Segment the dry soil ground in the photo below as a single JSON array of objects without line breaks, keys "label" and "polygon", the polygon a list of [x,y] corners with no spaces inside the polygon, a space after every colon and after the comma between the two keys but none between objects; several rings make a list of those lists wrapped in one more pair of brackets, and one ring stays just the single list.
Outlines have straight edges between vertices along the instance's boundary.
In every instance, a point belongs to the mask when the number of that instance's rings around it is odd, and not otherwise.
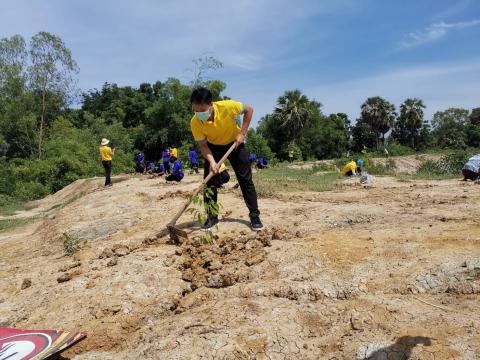
[{"label": "dry soil ground", "polygon": [[[179,246],[168,244],[166,236],[156,236],[200,179],[190,175],[181,185],[166,185],[163,180],[140,177],[118,178],[112,189],[102,190],[101,179],[78,181],[60,192],[37,203],[35,208],[21,213],[17,217],[40,216],[30,224],[0,233],[0,321],[4,324],[21,328],[55,328],[88,331],[88,338],[64,354],[66,358],[79,359],[453,359],[480,359],[480,186],[455,180],[435,181],[399,181],[393,178],[377,177],[374,188],[364,189],[353,179],[343,181],[335,191],[318,193],[296,192],[260,199],[262,217],[267,229],[258,235],[250,232],[246,210],[238,190],[228,189],[219,194],[224,207],[215,245],[204,244],[199,240],[200,230],[189,214],[178,222],[189,231],[191,240]],[[64,255],[64,233],[83,247],[73,256]]]}]

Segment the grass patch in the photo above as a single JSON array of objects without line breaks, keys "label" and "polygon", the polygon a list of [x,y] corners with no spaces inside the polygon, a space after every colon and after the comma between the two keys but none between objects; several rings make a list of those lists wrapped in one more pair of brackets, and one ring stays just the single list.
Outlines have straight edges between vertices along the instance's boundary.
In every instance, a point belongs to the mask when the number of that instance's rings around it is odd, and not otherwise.
[{"label": "grass patch", "polygon": [[339,180],[339,175],[335,172],[329,173],[322,175],[315,175],[319,170],[315,167],[312,169],[291,169],[284,165],[283,165],[261,170],[254,174],[255,186],[259,197],[271,197],[283,193],[297,191],[310,191],[319,192],[333,190]]},{"label": "grass patch", "polygon": [[371,160],[371,158],[369,162],[367,165],[365,170],[370,174],[375,175],[392,176],[396,174],[396,165],[394,160],[392,159],[388,159],[385,164],[381,163],[382,162]]},{"label": "grass patch", "polygon": [[1,206],[0,207],[0,215],[5,216],[9,216],[15,214],[17,211],[25,209],[24,204],[23,202],[10,202],[12,203],[7,203]]},{"label": "grass patch", "polygon": [[0,222],[0,232],[6,231],[7,230],[11,230],[18,227],[23,226],[32,222],[37,219],[39,218],[37,217],[30,217],[28,218],[24,218],[14,219],[16,218],[10,219],[1,219]]},{"label": "grass patch", "polygon": [[471,152],[457,151],[445,155],[436,161],[430,160],[423,161],[415,174],[411,176],[412,179],[425,180],[433,180],[452,179],[462,177],[462,170],[463,166],[472,154]]}]

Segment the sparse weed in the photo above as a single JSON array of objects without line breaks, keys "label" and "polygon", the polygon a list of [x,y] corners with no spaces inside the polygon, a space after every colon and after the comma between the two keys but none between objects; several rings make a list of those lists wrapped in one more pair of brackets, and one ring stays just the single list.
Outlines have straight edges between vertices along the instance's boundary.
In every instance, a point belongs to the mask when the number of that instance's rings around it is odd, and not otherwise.
[{"label": "sparse weed", "polygon": [[82,243],[86,243],[86,241],[83,241],[75,237],[70,235],[67,233],[63,233],[63,239],[64,237],[63,243],[64,251],[66,255],[70,256],[74,254],[82,247]]},{"label": "sparse weed", "polygon": [[[204,202],[202,196],[197,194],[198,195],[192,196],[192,203],[194,206],[187,209],[186,212],[192,214],[193,218],[201,224],[205,223],[208,218],[208,214],[215,216],[219,216],[220,209],[222,206],[220,202],[215,203],[211,201]],[[209,230],[203,233],[202,237],[205,243],[212,244],[214,237],[213,231]],[[211,188],[207,186],[204,186],[204,193],[207,199],[212,199],[213,195],[213,192]]]},{"label": "sparse weed", "polygon": [[338,173],[334,172],[321,175],[316,175],[318,168],[306,169],[292,169],[283,164],[273,168],[263,169],[254,174],[254,178],[256,190],[259,197],[275,197],[282,193],[298,191],[310,191],[319,192],[333,190],[339,179]]}]

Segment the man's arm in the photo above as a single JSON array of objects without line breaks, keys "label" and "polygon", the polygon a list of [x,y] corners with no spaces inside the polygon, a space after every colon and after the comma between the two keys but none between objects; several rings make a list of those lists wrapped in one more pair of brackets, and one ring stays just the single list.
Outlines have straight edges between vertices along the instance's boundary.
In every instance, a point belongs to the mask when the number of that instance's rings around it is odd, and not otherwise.
[{"label": "man's arm", "polygon": [[235,142],[237,147],[243,143],[246,135],[247,135],[248,129],[252,119],[253,113],[253,107],[249,105],[245,105],[244,108],[244,113],[241,131],[240,132],[237,136]]},{"label": "man's arm", "polygon": [[215,160],[211,151],[207,143],[201,143],[199,144],[201,152],[204,158],[209,162],[210,166],[210,171],[212,171],[216,175],[219,171],[219,167]]}]

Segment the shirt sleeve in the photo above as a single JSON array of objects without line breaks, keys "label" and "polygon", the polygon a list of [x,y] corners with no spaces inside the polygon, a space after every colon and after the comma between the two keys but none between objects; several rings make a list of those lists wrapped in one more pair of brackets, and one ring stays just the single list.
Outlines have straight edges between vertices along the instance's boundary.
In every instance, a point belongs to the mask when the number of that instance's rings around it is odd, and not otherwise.
[{"label": "shirt sleeve", "polygon": [[195,117],[192,117],[190,125],[191,125],[191,130],[195,141],[200,142],[204,142],[206,141],[206,137],[204,133],[203,132],[201,124],[200,125],[198,121]]}]

